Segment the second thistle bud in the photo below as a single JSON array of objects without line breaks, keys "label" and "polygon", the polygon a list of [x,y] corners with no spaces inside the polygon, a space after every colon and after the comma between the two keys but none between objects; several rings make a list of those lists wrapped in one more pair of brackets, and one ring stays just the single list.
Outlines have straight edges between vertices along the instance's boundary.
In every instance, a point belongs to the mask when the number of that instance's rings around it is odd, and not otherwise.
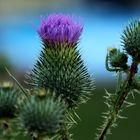
[{"label": "second thistle bud", "polygon": [[58,100],[55,100],[53,96],[49,96],[44,100],[38,100],[38,98],[34,97],[30,98],[21,108],[21,112],[19,116],[19,121],[21,122],[22,126],[28,133],[32,133],[32,134],[36,133],[37,135],[48,136],[52,136],[56,134],[56,136],[63,126],[65,117],[65,107],[63,103]]},{"label": "second thistle bud", "polygon": [[120,51],[120,50],[116,48],[113,48],[109,49],[109,55],[110,65],[113,67],[118,67],[124,69],[124,70],[127,69],[127,62],[128,58],[126,54],[125,53]]}]

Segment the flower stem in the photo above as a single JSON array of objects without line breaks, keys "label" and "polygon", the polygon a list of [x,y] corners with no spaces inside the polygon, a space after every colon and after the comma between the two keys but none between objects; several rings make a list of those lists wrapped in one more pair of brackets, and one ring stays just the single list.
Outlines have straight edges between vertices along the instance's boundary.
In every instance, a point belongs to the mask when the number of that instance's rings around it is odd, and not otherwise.
[{"label": "flower stem", "polygon": [[119,112],[121,109],[125,101],[127,96],[131,89],[130,89],[132,82],[133,77],[135,74],[136,73],[137,73],[138,62],[134,61],[132,63],[129,71],[130,71],[127,75],[127,77],[123,84],[122,89],[121,87],[120,91],[118,91],[117,95],[119,96],[117,97],[113,108],[112,111],[111,116],[110,114],[107,122],[108,123],[106,123],[104,128],[100,135],[99,140],[104,140],[109,130],[112,126],[113,124],[116,120],[119,114]]}]

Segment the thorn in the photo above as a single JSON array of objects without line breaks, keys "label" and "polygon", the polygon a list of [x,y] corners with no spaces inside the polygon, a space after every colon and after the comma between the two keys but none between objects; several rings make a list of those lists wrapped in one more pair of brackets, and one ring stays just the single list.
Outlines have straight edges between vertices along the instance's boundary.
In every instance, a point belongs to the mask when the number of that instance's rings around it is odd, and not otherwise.
[{"label": "thorn", "polygon": [[109,96],[103,96],[104,98],[108,100],[109,98]]},{"label": "thorn", "polygon": [[107,106],[109,109],[111,106],[108,102],[104,102]]},{"label": "thorn", "polygon": [[113,128],[114,126],[114,128],[118,126],[115,122],[112,126]]},{"label": "thorn", "polygon": [[135,92],[140,95],[140,91],[139,91],[136,89],[134,89]]},{"label": "thorn", "polygon": [[130,93],[132,96],[134,100],[135,98],[134,93],[131,91]]},{"label": "thorn", "polygon": [[74,111],[74,115],[79,119],[80,122],[81,120],[81,119],[78,114]]},{"label": "thorn", "polygon": [[125,101],[124,102],[126,105],[127,103],[126,108],[136,105],[136,103],[133,103]]},{"label": "thorn", "polygon": [[102,131],[102,128],[97,128],[97,131]]},{"label": "thorn", "polygon": [[117,115],[118,118],[123,119],[127,119],[128,117],[123,116],[119,115]]},{"label": "thorn", "polygon": [[101,116],[102,118],[107,119],[109,117],[105,116]]},{"label": "thorn", "polygon": [[107,112],[103,112],[102,115],[109,115],[110,113],[108,110]]},{"label": "thorn", "polygon": [[77,123],[74,119],[70,113],[69,116],[72,122],[77,125]]},{"label": "thorn", "polygon": [[110,97],[111,95],[111,93],[110,93],[105,89],[104,89],[106,94]]}]

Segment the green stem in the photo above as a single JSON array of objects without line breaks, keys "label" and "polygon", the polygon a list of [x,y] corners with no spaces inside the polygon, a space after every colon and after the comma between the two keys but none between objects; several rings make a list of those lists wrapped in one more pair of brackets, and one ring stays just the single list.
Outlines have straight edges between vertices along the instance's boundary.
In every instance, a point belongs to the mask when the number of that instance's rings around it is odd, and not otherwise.
[{"label": "green stem", "polygon": [[126,80],[124,81],[123,86],[121,90],[122,91],[117,91],[121,93],[118,94],[118,98],[116,99],[115,104],[113,108],[112,113],[109,117],[110,117],[107,122],[99,138],[99,140],[104,140],[109,130],[112,126],[113,124],[116,120],[120,110],[121,110],[122,107],[126,98],[127,97],[130,90],[130,85],[131,87],[133,77],[135,74],[136,73],[137,73],[138,62],[133,61],[131,66],[130,71],[127,76]]}]

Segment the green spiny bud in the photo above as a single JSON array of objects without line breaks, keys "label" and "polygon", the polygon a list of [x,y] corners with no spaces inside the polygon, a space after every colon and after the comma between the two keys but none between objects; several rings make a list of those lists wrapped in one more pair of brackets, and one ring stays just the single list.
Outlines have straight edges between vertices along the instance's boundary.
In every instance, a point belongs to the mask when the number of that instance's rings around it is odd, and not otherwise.
[{"label": "green spiny bud", "polygon": [[15,89],[13,85],[11,85],[13,84],[9,82],[5,82],[1,85],[0,86],[0,118],[11,118],[15,117],[17,112],[18,96],[17,91],[18,93],[17,89]]},{"label": "green spiny bud", "polygon": [[64,123],[65,113],[65,107],[63,103],[58,100],[55,100],[53,96],[49,96],[44,100],[38,100],[40,99],[35,97],[37,96],[32,96],[30,99],[25,102],[21,108],[21,113],[20,111],[19,119],[24,129],[27,130],[28,133],[36,133],[39,135],[43,135],[50,136],[58,133],[58,132],[62,127]]},{"label": "green spiny bud", "polygon": [[92,79],[88,72],[86,67],[85,67],[80,54],[76,47],[72,48],[63,45],[59,45],[61,46],[44,48],[42,52],[41,53],[39,61],[37,61],[37,63],[34,68],[32,72],[29,76],[30,81],[37,87],[41,88],[50,89],[51,91],[55,91],[57,97],[61,96],[61,97],[65,102],[68,106],[68,108],[78,107],[77,106],[78,104],[86,102],[89,96],[92,92],[94,88],[93,80]]},{"label": "green spiny bud", "polygon": [[134,89],[140,90],[140,76],[137,74],[135,74],[133,78],[132,85],[131,87]]},{"label": "green spiny bud", "polygon": [[140,20],[136,20],[134,23],[130,23],[124,30],[123,32],[122,39],[123,46],[127,53],[132,56],[133,59],[137,61],[140,61]]},{"label": "green spiny bud", "polygon": [[115,48],[111,48],[109,51],[109,53],[110,65],[113,67],[119,67],[125,69],[127,68],[127,61],[128,57],[127,56],[124,52],[120,52],[120,50]]}]

